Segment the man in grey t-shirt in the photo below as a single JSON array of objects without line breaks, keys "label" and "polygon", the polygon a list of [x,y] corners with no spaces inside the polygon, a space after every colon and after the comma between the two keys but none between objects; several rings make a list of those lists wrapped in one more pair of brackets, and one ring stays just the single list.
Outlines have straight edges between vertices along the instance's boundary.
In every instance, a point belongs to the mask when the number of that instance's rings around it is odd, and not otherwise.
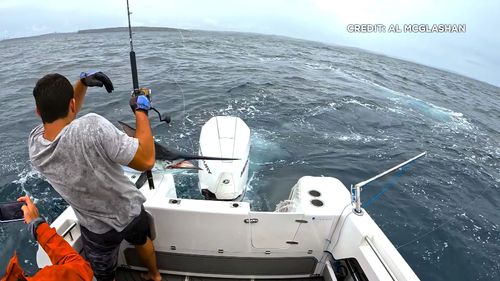
[{"label": "man in grey t-shirt", "polygon": [[36,111],[43,123],[33,129],[29,137],[29,153],[32,164],[73,208],[81,226],[84,251],[91,264],[97,280],[114,280],[119,245],[123,239],[136,246],[137,251],[149,269],[145,279],[162,280],[157,267],[153,245],[149,237],[149,227],[143,205],[146,199],[125,176],[121,165],[126,165],[140,171],[152,169],[155,159],[154,143],[147,114],[148,106],[138,106],[135,102],[131,102],[136,118],[137,128],[135,137],[129,137],[103,117],[92,113],[75,119],[83,103],[86,91],[88,86],[105,86],[108,92],[113,91],[113,85],[107,76],[101,72],[82,74],[73,87],[65,77],[59,74],[48,74],[38,81],[33,91],[36,104]]}]

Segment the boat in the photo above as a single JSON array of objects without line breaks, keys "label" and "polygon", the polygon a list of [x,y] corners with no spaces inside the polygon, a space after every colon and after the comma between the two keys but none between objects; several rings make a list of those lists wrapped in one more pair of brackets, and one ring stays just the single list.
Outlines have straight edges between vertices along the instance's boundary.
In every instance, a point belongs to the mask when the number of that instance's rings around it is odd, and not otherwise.
[{"label": "boat", "polygon": [[[243,201],[248,183],[249,158],[251,154],[250,130],[242,119],[232,116],[214,116],[201,129],[198,154],[186,154],[155,143],[157,162],[154,170],[142,173],[124,166],[124,173],[131,180],[147,199],[144,206],[149,218],[151,237],[155,247],[158,268],[167,278],[173,280],[201,278],[232,280],[252,279],[297,279],[338,281],[420,280],[395,247],[362,206],[361,195],[363,186],[405,166],[426,154],[422,153],[349,189],[336,177],[323,177],[301,176],[291,189],[289,197],[282,200],[273,211],[254,211],[248,202]],[[50,225],[78,252],[83,255],[80,225],[72,208],[68,207]],[[119,248],[117,280],[138,280],[138,272],[146,271],[133,246],[123,241]],[[190,169],[198,172],[198,188],[204,199],[178,198],[173,169]],[[139,89],[129,13],[130,53],[134,91]],[[40,268],[52,264],[43,249],[39,247],[36,256],[37,264]],[[134,128],[124,123],[119,123],[128,135],[134,135]]]},{"label": "boat", "polygon": [[[152,239],[156,250],[158,267],[163,274],[186,277],[202,277],[236,279],[286,279],[307,278],[329,280],[419,280],[416,275],[394,246],[361,205],[360,200],[361,187],[368,182],[399,168],[424,155],[421,154],[369,180],[356,185],[352,194],[342,182],[333,177],[301,177],[291,189],[289,197],[278,204],[273,212],[252,211],[250,204],[240,200],[245,191],[229,200],[222,198],[190,199],[178,198],[173,174],[158,163],[161,169],[153,170],[154,190],[145,181],[139,188],[147,199],[144,205],[149,217]],[[216,156],[231,158],[235,160],[198,160],[203,173],[199,174],[200,181],[199,192],[219,186],[236,186],[248,176],[236,177],[248,172],[248,156],[250,133],[244,121],[237,117],[217,116],[209,120],[203,128],[200,137],[200,153],[209,150]],[[73,208],[69,207],[51,224],[76,251],[82,252],[81,232]],[[118,263],[120,273],[146,270],[135,252],[135,248],[124,241],[120,247]],[[37,263],[40,268],[50,264],[50,260],[40,246],[37,252]],[[132,182],[137,182],[142,172],[127,168],[123,171]],[[234,129],[229,133],[216,133],[229,128]],[[209,175],[214,175],[212,180],[205,180]],[[211,149],[205,149],[207,144],[212,144]],[[219,162],[217,166],[207,162]],[[240,131],[243,135],[237,136]]]}]

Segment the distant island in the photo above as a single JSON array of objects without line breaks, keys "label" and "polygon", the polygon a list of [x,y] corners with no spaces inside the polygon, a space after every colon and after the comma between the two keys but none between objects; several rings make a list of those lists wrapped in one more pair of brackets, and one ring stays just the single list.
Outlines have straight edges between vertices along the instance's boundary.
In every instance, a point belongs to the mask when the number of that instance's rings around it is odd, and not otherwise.
[{"label": "distant island", "polygon": [[[114,32],[128,32],[128,27],[114,27],[110,28],[106,28],[90,29],[80,30],[76,32],[80,34],[87,33],[93,33]],[[136,27],[132,27],[132,31],[136,32],[141,31],[188,31],[190,30],[176,28],[160,27],[155,27],[140,26]]]}]

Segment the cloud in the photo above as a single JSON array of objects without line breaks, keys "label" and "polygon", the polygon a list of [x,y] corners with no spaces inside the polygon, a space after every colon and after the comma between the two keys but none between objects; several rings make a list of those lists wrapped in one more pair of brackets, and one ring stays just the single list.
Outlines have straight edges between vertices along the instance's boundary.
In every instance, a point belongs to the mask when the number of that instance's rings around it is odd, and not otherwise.
[{"label": "cloud", "polygon": [[[322,0],[221,0],[215,1],[193,0],[130,0],[133,25],[165,26],[170,27],[251,32],[282,35],[361,48],[453,71],[481,80],[500,85],[500,79],[492,74],[500,71],[499,54],[496,50],[500,44],[500,38],[496,29],[500,24],[500,19],[496,14],[500,7],[500,2],[492,0],[475,1],[433,0],[356,0],[344,1]],[[88,0],[84,1],[46,0],[0,0],[0,7],[0,38],[26,36],[50,32],[68,32],[83,29],[126,25],[126,5],[124,0]],[[392,34],[388,33],[366,34],[347,32],[346,25],[354,23],[387,24],[403,24],[412,23],[423,24],[448,23],[467,24],[467,34]]]},{"label": "cloud", "polygon": [[36,33],[43,33],[48,31],[50,29],[45,25],[40,25],[34,24],[33,26],[32,24],[31,30]]}]

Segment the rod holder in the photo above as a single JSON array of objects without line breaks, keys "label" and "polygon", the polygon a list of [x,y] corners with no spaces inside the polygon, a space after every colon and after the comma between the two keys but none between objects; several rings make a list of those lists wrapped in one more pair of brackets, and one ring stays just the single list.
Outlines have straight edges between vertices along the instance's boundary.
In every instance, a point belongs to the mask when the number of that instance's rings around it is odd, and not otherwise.
[{"label": "rod holder", "polygon": [[355,191],[354,189],[355,195],[354,194],[355,200],[355,205],[354,212],[357,214],[362,214],[363,212],[362,208],[361,207],[361,197],[360,199],[361,193],[361,186],[358,184],[357,183],[354,187]]}]

